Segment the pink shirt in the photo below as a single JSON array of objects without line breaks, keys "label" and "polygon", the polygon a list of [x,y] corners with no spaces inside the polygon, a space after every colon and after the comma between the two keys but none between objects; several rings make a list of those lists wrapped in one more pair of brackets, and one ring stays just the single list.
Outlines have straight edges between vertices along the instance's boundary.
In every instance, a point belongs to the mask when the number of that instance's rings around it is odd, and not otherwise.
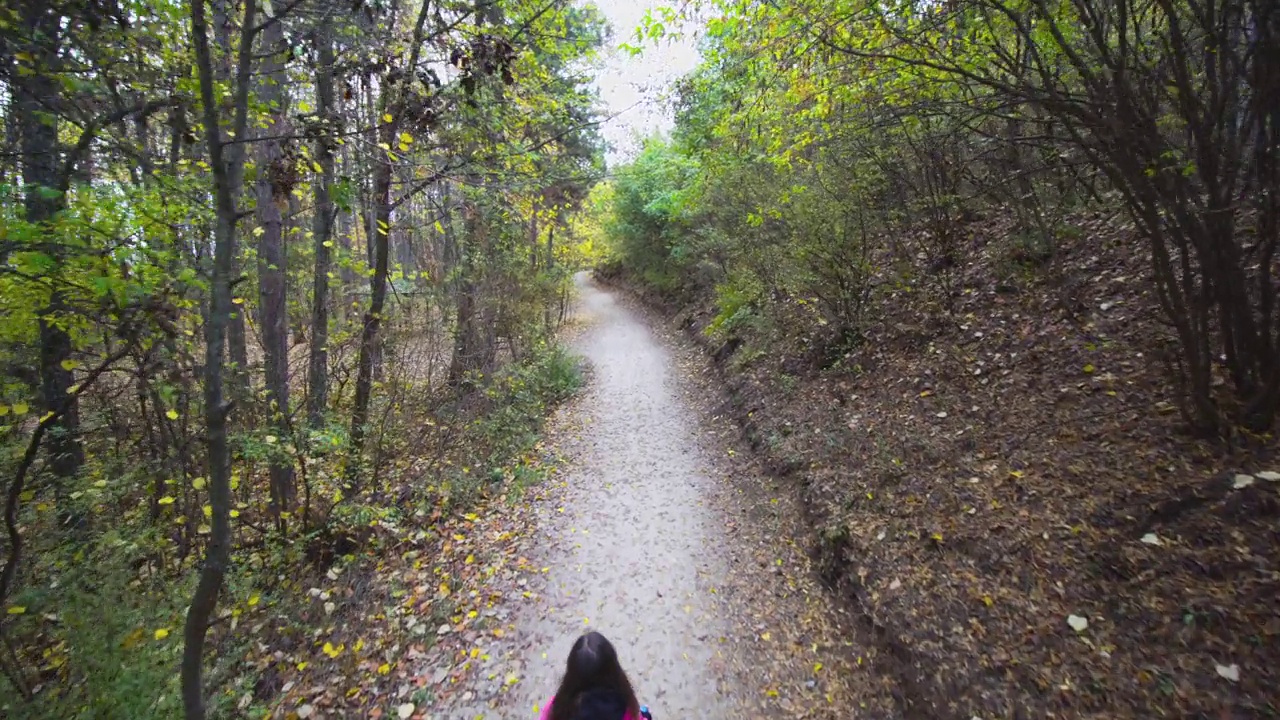
[{"label": "pink shirt", "polygon": [[[550,714],[554,700],[554,696],[548,700],[543,708],[540,716],[540,720],[550,720]],[[624,715],[623,720],[641,720],[629,710]]]}]

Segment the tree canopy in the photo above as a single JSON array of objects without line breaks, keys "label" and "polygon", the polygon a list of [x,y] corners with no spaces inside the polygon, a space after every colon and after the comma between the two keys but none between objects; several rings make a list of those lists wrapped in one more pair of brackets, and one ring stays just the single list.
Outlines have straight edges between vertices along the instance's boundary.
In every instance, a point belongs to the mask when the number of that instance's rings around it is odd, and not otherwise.
[{"label": "tree canopy", "polygon": [[271,625],[258,598],[273,595],[283,618],[305,568],[326,567],[356,544],[377,554],[368,529],[486,492],[486,476],[511,472],[544,405],[561,396],[573,370],[554,345],[574,270],[584,262],[572,217],[604,169],[592,67],[610,32],[595,6],[568,2],[150,1],[22,3],[0,9],[0,84],[4,133],[0,147],[0,413],[6,537],[0,592],[6,717],[220,715],[248,665],[240,617]]}]

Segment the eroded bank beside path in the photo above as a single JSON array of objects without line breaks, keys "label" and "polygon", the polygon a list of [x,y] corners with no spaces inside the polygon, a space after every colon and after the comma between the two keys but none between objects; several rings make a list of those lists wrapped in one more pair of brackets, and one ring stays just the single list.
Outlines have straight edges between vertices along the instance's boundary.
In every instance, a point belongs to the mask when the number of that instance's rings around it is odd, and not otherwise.
[{"label": "eroded bank beside path", "polygon": [[553,690],[573,640],[586,629],[598,629],[613,640],[640,696],[660,718],[726,718],[740,716],[847,717],[860,652],[847,641],[799,546],[788,540],[793,511],[736,447],[737,429],[709,411],[716,397],[690,380],[706,370],[700,357],[616,296],[580,276],[574,345],[591,369],[589,388],[557,415],[548,442],[561,457],[559,472],[534,502],[528,562],[546,569],[518,595],[523,601],[494,609],[493,635],[475,662],[484,665],[447,690],[432,718],[532,718]]}]

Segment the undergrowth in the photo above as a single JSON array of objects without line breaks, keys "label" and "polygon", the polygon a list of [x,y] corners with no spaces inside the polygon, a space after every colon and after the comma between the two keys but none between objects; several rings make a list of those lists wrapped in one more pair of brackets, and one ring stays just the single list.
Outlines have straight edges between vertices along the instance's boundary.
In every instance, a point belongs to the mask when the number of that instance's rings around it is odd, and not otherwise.
[{"label": "undergrowth", "polygon": [[[407,533],[427,532],[441,512],[463,511],[493,499],[513,500],[544,477],[541,460],[534,455],[545,418],[555,404],[571,396],[584,381],[577,359],[555,344],[545,344],[487,377],[477,377],[468,394],[439,393],[415,405],[402,398],[383,431],[385,451],[378,486],[345,498],[339,481],[345,435],[337,423],[315,434],[306,464],[310,520],[306,529],[283,537],[246,511],[236,524],[237,560],[227,578],[213,632],[214,655],[210,714],[216,717],[260,716],[268,708],[272,664],[246,661],[258,646],[304,647],[326,619],[306,612],[313,577],[362,572]],[[4,674],[0,678],[0,715],[17,720],[44,718],[172,718],[181,714],[177,668],[181,652],[182,625],[198,555],[184,545],[188,526],[200,538],[204,518],[172,513],[169,532],[154,529],[152,511],[166,513],[171,504],[154,505],[151,498],[114,490],[108,467],[88,467],[84,489],[74,492],[88,519],[74,530],[60,527],[49,506],[35,503],[23,521],[31,540],[23,588],[4,614]],[[273,453],[289,451],[279,442],[256,436],[241,438],[237,479]],[[163,492],[182,492],[171,479]]]}]

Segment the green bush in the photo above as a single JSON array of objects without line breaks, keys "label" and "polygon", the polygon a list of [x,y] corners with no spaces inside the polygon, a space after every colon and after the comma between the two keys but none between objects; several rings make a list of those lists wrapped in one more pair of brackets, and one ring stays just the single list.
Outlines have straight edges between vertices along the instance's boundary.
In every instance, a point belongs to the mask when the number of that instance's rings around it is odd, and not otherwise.
[{"label": "green bush", "polygon": [[[557,344],[540,344],[519,363],[509,366],[490,378],[483,392],[486,402],[467,427],[468,438],[463,441],[466,446],[476,448],[473,465],[468,465],[453,472],[448,481],[450,502],[458,506],[474,503],[487,484],[504,479],[513,466],[520,468],[519,458],[535,446],[550,407],[572,396],[583,385],[583,373],[578,359]],[[526,471],[519,479],[526,485],[531,479]]]},{"label": "green bush", "polygon": [[25,638],[25,648],[41,648],[39,658],[24,657],[25,682],[38,688],[31,702],[23,702],[8,677],[0,678],[0,715],[18,720],[41,718],[170,718],[182,715],[177,669],[182,646],[181,632],[185,603],[191,589],[186,582],[149,581],[145,561],[139,558],[138,545],[113,535],[103,539],[77,563],[70,558],[55,564],[68,570],[50,578],[43,586],[28,588],[14,602],[28,610],[6,629]]},{"label": "green bush", "polygon": [[748,278],[735,278],[729,282],[717,285],[715,289],[717,313],[705,329],[707,335],[721,333],[732,334],[754,315],[754,304],[760,292]]}]

